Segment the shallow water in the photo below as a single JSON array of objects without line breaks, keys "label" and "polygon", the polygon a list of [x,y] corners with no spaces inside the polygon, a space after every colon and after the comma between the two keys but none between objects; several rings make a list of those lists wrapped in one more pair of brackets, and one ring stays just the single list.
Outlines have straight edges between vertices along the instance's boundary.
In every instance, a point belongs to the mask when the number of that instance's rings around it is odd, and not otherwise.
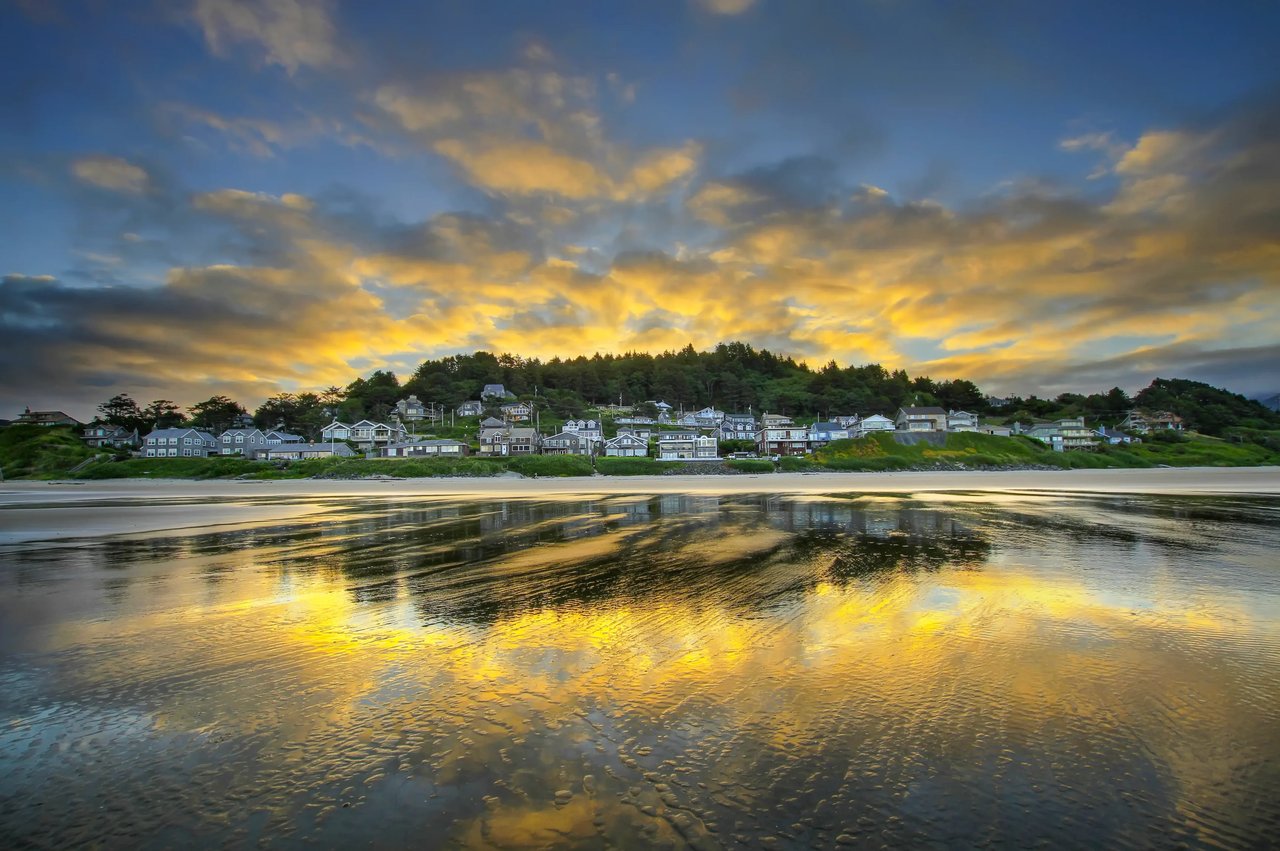
[{"label": "shallow water", "polygon": [[[842,843],[897,846],[1258,847],[1280,833],[1280,499],[1042,496],[981,493],[901,497],[641,496],[538,500],[321,499],[278,505],[258,524],[240,499],[218,529],[11,543],[0,551],[0,845],[12,846],[211,847],[252,844],[393,847],[829,847]],[[142,499],[111,510],[156,511]]]}]

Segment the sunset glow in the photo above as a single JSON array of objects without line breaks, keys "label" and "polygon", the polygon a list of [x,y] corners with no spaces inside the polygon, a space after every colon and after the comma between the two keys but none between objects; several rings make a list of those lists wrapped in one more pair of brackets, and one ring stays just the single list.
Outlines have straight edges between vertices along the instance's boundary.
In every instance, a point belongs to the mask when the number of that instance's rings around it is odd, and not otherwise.
[{"label": "sunset glow", "polygon": [[674,349],[739,340],[815,363],[877,363],[939,378],[970,378],[993,394],[1138,389],[1157,375],[1203,379],[1244,393],[1273,391],[1280,354],[1280,54],[1256,33],[1280,30],[1280,9],[1261,5],[1031,4],[963,10],[923,0],[803,4],[742,0],[622,4],[367,4],[298,0],[201,0],[123,5],[54,1],[11,3],[0,14],[8,56],[0,151],[5,237],[0,266],[0,413],[51,407],[85,415],[115,391],[188,403],[219,391],[252,406],[274,392],[341,385],[376,368],[407,375],[424,358],[482,349],[538,357]]}]

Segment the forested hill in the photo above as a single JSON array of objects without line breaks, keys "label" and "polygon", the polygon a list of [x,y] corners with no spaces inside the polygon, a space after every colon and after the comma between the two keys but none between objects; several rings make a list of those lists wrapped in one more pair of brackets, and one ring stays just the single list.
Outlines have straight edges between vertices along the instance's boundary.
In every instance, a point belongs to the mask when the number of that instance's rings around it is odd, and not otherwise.
[{"label": "forested hill", "polygon": [[[938,404],[954,408],[973,408],[982,404],[983,393],[968,380],[934,382],[928,378],[912,378],[903,370],[891,372],[876,364],[839,368],[833,361],[818,369],[736,341],[702,353],[689,346],[678,352],[609,354],[546,361],[479,352],[423,362],[401,390],[451,406],[476,396],[484,383],[500,383],[517,396],[537,394],[566,413],[585,404],[663,400],[676,407],[695,408],[711,404],[728,411],[768,410],[802,417],[863,411],[892,411],[902,404]],[[348,395],[363,395],[359,381],[348,389]]]},{"label": "forested hill", "polygon": [[[843,367],[831,362],[818,368],[735,341],[702,353],[689,346],[677,352],[608,354],[542,361],[513,355],[479,352],[425,361],[404,381],[390,371],[379,371],[318,393],[282,393],[267,399],[253,414],[258,427],[283,426],[312,438],[334,417],[348,422],[389,417],[397,402],[412,393],[422,401],[449,411],[464,401],[477,400],[484,384],[500,384],[517,397],[534,400],[545,420],[582,416],[596,406],[609,403],[635,404],[655,399],[689,411],[707,405],[732,412],[776,412],[804,420],[839,415],[882,413],[891,416],[904,404],[971,410],[1003,423],[1084,416],[1090,425],[1119,423],[1133,407],[1174,412],[1185,419],[1189,427],[1217,436],[1241,429],[1265,433],[1266,440],[1279,440],[1280,415],[1237,394],[1185,379],[1158,379],[1132,399],[1120,387],[1089,394],[1065,393],[1051,399],[1014,397],[991,405],[977,385],[966,379],[939,380],[888,370],[877,364]],[[220,431],[245,409],[236,401],[220,395],[183,410],[163,399],[142,408],[123,393],[98,408],[107,421],[144,431],[155,426],[184,422]]]}]

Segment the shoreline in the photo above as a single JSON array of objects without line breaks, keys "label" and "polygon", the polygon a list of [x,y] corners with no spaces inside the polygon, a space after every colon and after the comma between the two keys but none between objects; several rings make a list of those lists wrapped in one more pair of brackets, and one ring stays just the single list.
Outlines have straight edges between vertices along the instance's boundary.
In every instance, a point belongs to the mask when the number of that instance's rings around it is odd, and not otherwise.
[{"label": "shoreline", "polygon": [[764,492],[778,494],[951,492],[956,491],[1029,491],[1155,494],[1243,494],[1280,495],[1280,466],[1260,467],[1208,467],[1124,468],[1060,470],[837,472],[760,473],[522,478],[478,477],[241,480],[137,479],[17,481],[0,483],[0,508],[70,500],[145,498],[234,497],[262,495],[367,496],[535,496],[550,495],[710,493],[737,494]]},{"label": "shoreline", "polygon": [[253,528],[280,523],[324,523],[327,514],[349,508],[352,500],[476,501],[510,499],[605,499],[679,494],[708,497],[759,494],[793,497],[917,496],[936,502],[971,500],[974,493],[1001,493],[1033,499],[1092,495],[1241,496],[1280,496],[1280,467],[1245,468],[1188,468],[991,471],[922,471],[882,473],[827,472],[715,475],[549,478],[486,478],[225,480],[123,479],[86,482],[62,481],[29,481],[0,483],[0,554],[11,548],[72,546],[106,536],[175,536]]}]

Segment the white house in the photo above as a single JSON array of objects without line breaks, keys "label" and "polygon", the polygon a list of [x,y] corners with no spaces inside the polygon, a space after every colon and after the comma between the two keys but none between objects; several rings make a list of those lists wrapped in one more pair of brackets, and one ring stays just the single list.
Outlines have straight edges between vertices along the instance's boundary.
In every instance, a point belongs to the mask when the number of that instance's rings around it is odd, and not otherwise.
[{"label": "white house", "polygon": [[961,410],[951,410],[947,412],[947,430],[958,432],[972,432],[977,430],[979,422],[977,414]]},{"label": "white house", "polygon": [[457,416],[478,416],[482,414],[484,409],[484,403],[477,400],[463,402],[456,410]]},{"label": "white house", "polygon": [[500,406],[500,409],[505,419],[516,422],[525,422],[530,420],[533,412],[531,406],[525,402],[512,402]]},{"label": "white house", "polygon": [[598,443],[604,441],[602,424],[593,419],[579,420],[570,419],[566,421],[563,427],[564,432],[576,434],[591,441]]},{"label": "white house", "polygon": [[879,414],[874,414],[870,416],[860,419],[854,433],[854,437],[864,437],[872,433],[882,431],[893,431],[896,427],[894,421],[883,415]]},{"label": "white house", "polygon": [[659,460],[706,461],[718,460],[718,441],[714,435],[700,435],[690,432],[667,432],[659,434],[657,444],[657,456]]},{"label": "white house", "polygon": [[448,439],[431,439],[393,443],[386,446],[380,452],[384,457],[393,458],[424,457],[462,457],[469,454],[469,446],[465,442]]}]

